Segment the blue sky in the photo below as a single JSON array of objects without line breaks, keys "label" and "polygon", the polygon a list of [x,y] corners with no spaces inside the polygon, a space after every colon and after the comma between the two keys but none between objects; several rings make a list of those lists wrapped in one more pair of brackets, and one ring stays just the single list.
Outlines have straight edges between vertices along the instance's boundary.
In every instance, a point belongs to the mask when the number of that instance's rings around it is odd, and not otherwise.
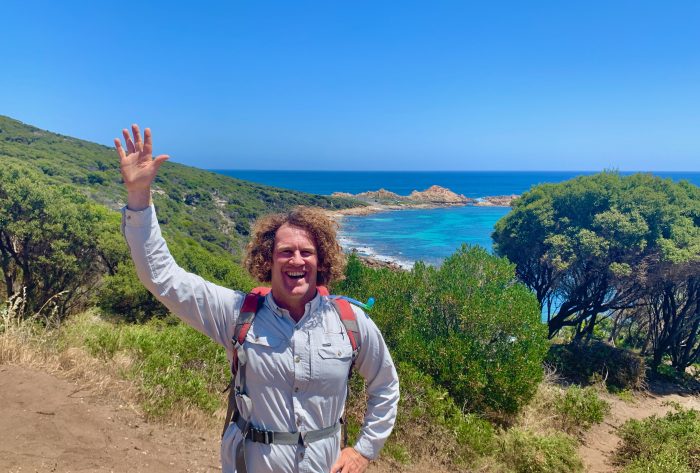
[{"label": "blue sky", "polygon": [[255,169],[472,170],[700,170],[700,1],[502,1],[498,2],[436,1],[252,1],[148,2],[3,0],[0,34],[0,113],[39,127],[109,145],[120,129],[134,122],[153,128],[156,151],[169,154],[174,161],[205,168]]}]

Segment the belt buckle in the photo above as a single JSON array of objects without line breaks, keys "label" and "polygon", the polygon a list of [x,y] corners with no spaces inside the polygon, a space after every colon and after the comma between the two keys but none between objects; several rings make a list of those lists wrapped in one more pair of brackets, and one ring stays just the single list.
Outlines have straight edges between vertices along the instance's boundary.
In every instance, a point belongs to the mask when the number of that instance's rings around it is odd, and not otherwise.
[{"label": "belt buckle", "polygon": [[253,428],[250,430],[251,434],[251,438],[254,442],[266,444],[271,444],[274,440],[274,432],[265,430],[261,430]]}]

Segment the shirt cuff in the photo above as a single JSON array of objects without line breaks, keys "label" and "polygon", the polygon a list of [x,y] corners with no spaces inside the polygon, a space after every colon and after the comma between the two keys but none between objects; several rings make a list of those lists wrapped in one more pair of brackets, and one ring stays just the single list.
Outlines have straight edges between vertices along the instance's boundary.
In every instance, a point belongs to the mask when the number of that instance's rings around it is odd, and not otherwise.
[{"label": "shirt cuff", "polygon": [[370,460],[375,460],[379,456],[379,452],[381,449],[381,447],[376,449],[370,440],[363,436],[356,443],[353,448],[359,453],[366,458]]},{"label": "shirt cuff", "polygon": [[150,226],[153,218],[155,218],[155,210],[153,204],[148,207],[139,211],[129,210],[126,205],[121,209],[122,215],[122,222],[124,226],[133,227],[141,227]]}]

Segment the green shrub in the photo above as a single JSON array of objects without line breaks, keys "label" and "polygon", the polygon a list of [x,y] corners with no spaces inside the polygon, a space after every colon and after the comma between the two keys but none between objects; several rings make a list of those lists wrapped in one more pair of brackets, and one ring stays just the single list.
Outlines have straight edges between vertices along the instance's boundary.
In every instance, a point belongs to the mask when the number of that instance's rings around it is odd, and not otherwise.
[{"label": "green shrub", "polygon": [[610,411],[610,407],[609,403],[599,397],[597,391],[592,387],[582,388],[574,385],[565,390],[564,392],[555,396],[554,404],[554,408],[562,422],[564,428],[568,433],[585,431],[595,424],[602,422],[605,417]]},{"label": "green shrub", "polygon": [[609,388],[620,390],[642,388],[645,382],[646,366],[643,358],[631,351],[615,347],[600,341],[593,341],[587,344],[572,344],[566,345],[556,344],[551,346],[547,355],[546,362],[557,369],[559,373],[569,380],[579,384],[589,384],[595,379],[604,379]]},{"label": "green shrub", "polygon": [[409,362],[431,377],[468,411],[481,412],[498,419],[513,415],[532,397],[543,374],[541,364],[547,348],[546,327],[541,323],[539,307],[533,294],[521,284],[516,283],[513,266],[504,259],[494,257],[481,248],[464,246],[437,268],[417,263],[411,272],[397,272],[365,268],[356,257],[349,260],[347,279],[335,287],[333,291],[364,299],[374,295],[376,302],[372,313],[396,359]]},{"label": "green shrub", "polygon": [[[150,294],[139,280],[134,265],[126,254],[117,265],[113,274],[106,276],[95,298],[97,304],[103,311],[117,315],[130,322],[142,322],[154,317],[163,317],[168,314],[168,310]],[[205,279],[229,288],[245,291],[252,289],[256,284],[241,265],[233,261],[232,256],[219,249],[208,250],[191,238],[173,236],[168,242],[169,248],[179,265],[188,271],[198,274]]]},{"label": "green shrub", "polygon": [[134,380],[141,389],[143,405],[147,414],[154,416],[163,416],[185,406],[192,406],[212,414],[221,404],[221,392],[229,379],[230,373],[224,350],[202,334],[174,319],[154,319],[143,325],[119,324],[98,321],[84,317],[72,320],[64,328],[63,336],[70,343],[86,347],[92,355],[109,362],[119,354],[126,355],[131,362],[125,373],[126,377]]},{"label": "green shrub", "polygon": [[[455,403],[453,399],[428,376],[409,363],[397,362],[397,369],[401,385],[401,393],[395,427],[382,453],[401,463],[409,463],[428,458],[433,464],[463,465],[472,464],[479,456],[490,454],[495,446],[495,433],[491,423],[473,414],[465,414]],[[351,444],[356,440],[364,416],[366,404],[364,381],[358,376],[353,376],[351,384],[351,397],[347,407],[349,440]]]},{"label": "green shrub", "polygon": [[583,464],[576,450],[576,442],[570,437],[564,434],[556,434],[544,436],[539,436],[529,431],[513,428],[499,437],[499,450],[496,456],[497,460],[505,465],[506,471],[516,473],[574,473],[583,472]]},{"label": "green shrub", "polygon": [[700,412],[695,410],[685,410],[680,407],[674,412],[669,412],[663,417],[652,416],[643,420],[629,420],[618,430],[622,442],[616,453],[616,460],[618,464],[625,466],[623,473],[654,472],[695,472],[700,471]]},{"label": "green shrub", "polygon": [[142,322],[154,317],[163,317],[168,314],[167,308],[151,295],[138,278],[134,265],[130,260],[118,263],[114,274],[105,277],[95,298],[97,306],[105,312],[113,314],[129,322]]}]

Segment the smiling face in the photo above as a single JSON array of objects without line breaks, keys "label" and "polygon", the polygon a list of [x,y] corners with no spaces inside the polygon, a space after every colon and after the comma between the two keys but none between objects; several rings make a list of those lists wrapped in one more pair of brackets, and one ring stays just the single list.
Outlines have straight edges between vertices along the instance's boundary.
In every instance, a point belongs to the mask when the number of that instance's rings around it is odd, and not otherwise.
[{"label": "smiling face", "polygon": [[317,249],[313,239],[307,230],[284,223],[276,232],[273,251],[271,277],[272,295],[279,306],[288,310],[293,317],[299,318],[304,314],[304,305],[315,297],[317,282],[318,256]]}]

